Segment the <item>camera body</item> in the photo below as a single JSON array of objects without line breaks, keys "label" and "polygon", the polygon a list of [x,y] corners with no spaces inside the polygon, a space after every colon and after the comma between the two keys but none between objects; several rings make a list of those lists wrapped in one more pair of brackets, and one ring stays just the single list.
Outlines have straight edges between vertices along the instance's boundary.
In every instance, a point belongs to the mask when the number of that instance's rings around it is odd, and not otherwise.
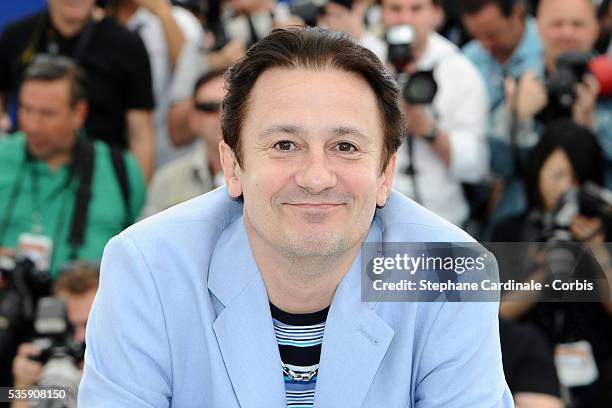
[{"label": "camera body", "polygon": [[25,256],[20,255],[15,258],[0,256],[0,275],[6,283],[6,287],[0,290],[0,319],[5,322],[0,329],[0,350],[9,350],[21,341],[31,323],[34,316],[34,307],[37,299],[48,294],[50,290],[51,280],[49,272],[38,270],[32,260]]},{"label": "camera body", "polygon": [[581,214],[588,217],[597,217],[605,219],[612,215],[612,191],[606,189],[592,182],[585,182],[583,186],[578,190],[574,188],[570,188],[559,200],[554,210],[550,216],[546,217],[543,223],[543,239],[548,242],[569,242],[574,240],[569,230],[571,223],[578,214]]},{"label": "camera body", "polygon": [[412,49],[412,44],[415,38],[415,31],[413,27],[407,24],[402,24],[388,28],[385,37],[388,47],[388,59],[394,67],[398,75],[398,82],[400,86],[403,99],[409,104],[414,105],[424,104],[425,105],[431,104],[437,92],[438,87],[434,77],[433,70],[423,71],[418,71],[410,75],[405,74],[404,69],[414,60],[414,55]]},{"label": "camera body", "polygon": [[578,190],[572,187],[560,198],[553,212],[538,221],[541,232],[540,240],[545,242],[547,253],[546,262],[548,266],[549,274],[548,278],[551,282],[557,280],[568,282],[576,278],[576,262],[584,256],[582,246],[576,245],[576,240],[570,230],[570,225],[578,214],[593,217],[608,218],[612,213],[612,191],[606,189],[591,182],[587,182]]},{"label": "camera body", "polygon": [[557,119],[572,117],[572,108],[576,100],[576,94],[575,87],[582,79],[586,74],[590,73],[589,64],[593,56],[590,52],[575,51],[562,54],[557,58],[555,72],[545,83],[548,95],[548,104],[539,114],[540,119],[545,123]]},{"label": "camera body", "polygon": [[72,359],[77,363],[83,360],[84,352],[84,343],[75,341],[73,337],[73,329],[68,319],[66,307],[63,301],[54,297],[43,297],[38,301],[36,317],[34,321],[34,326],[37,337],[33,342],[41,349],[41,353],[35,357],[31,357],[32,360],[46,364],[50,359],[61,357],[68,357]]},{"label": "camera body", "polygon": [[31,360],[44,364],[42,375],[38,385],[42,387],[66,389],[66,397],[51,404],[52,399],[40,401],[38,406],[69,407],[76,407],[77,392],[81,376],[79,365],[84,359],[85,342],[79,342],[74,339],[72,327],[67,317],[66,306],[62,300],[52,297],[43,297],[38,301],[36,317],[34,321],[34,326],[37,336],[32,342],[42,351],[38,356],[29,356]]}]

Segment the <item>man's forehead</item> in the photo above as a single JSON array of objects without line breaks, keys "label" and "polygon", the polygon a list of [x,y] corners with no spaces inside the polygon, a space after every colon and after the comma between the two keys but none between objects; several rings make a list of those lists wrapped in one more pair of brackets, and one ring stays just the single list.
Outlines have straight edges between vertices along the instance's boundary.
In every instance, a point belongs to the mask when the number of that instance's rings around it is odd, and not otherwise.
[{"label": "man's forehead", "polygon": [[41,80],[34,79],[30,80],[27,80],[22,83],[21,94],[35,93],[38,98],[41,95],[49,95],[54,100],[60,98],[68,100],[70,96],[70,83],[68,79],[46,80]]},{"label": "man's forehead", "polygon": [[565,16],[570,16],[578,18],[591,18],[596,19],[596,8],[592,1],[593,0],[540,0],[537,13],[537,18],[556,16],[556,17]]},{"label": "man's forehead", "polygon": [[[280,124],[273,124],[262,131],[257,137],[258,141],[262,141],[279,133],[287,134],[306,139],[308,136],[307,130],[300,126],[288,124],[284,125]],[[344,136],[349,135],[366,142],[371,142],[372,138],[368,136],[358,128],[353,126],[336,126],[329,129],[329,134],[332,136]]]},{"label": "man's forehead", "polygon": [[[266,127],[258,133],[262,136],[280,132],[298,135],[317,127],[324,126],[329,134],[352,134],[356,136],[364,136],[374,117],[378,126],[382,125],[378,98],[371,86],[361,74],[334,69],[323,69],[317,70],[305,68],[273,68],[261,73],[250,93],[247,111],[247,122],[252,120]],[[313,122],[313,116],[318,120]]]}]

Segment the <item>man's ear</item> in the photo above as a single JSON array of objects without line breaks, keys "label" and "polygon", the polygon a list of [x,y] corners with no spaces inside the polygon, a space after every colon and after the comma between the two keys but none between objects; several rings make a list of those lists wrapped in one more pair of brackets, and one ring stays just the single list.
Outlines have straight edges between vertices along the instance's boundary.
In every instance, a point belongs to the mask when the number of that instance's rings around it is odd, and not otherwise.
[{"label": "man's ear", "polygon": [[379,207],[383,207],[385,205],[392,188],[393,179],[395,172],[397,157],[397,152],[391,156],[387,165],[380,177],[378,189],[377,194],[377,198],[376,202]]},{"label": "man's ear", "polygon": [[73,115],[74,121],[73,126],[75,129],[79,129],[83,128],[86,120],[89,107],[87,101],[83,99],[77,102],[73,108],[74,116]]},{"label": "man's ear", "polygon": [[231,197],[236,198],[240,197],[242,194],[242,189],[238,175],[241,169],[237,159],[231,148],[222,139],[219,143],[219,150],[221,165],[223,170],[228,191]]}]

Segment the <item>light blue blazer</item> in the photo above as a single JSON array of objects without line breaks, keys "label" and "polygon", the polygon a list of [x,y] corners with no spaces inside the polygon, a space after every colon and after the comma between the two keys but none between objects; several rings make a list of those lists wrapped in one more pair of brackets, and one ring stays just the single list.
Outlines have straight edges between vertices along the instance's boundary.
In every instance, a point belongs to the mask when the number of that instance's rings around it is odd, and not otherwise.
[{"label": "light blue blazer", "polygon": [[[250,250],[242,216],[242,203],[231,200],[223,187],[142,221],[111,240],[104,251],[100,285],[87,326],[85,368],[79,392],[79,408],[120,407],[277,408],[286,407],[282,370],[265,285]],[[315,408],[395,408],[512,407],[513,403],[503,375],[497,320],[498,303],[439,302],[433,303],[361,303],[360,261],[359,256],[337,288],[326,324],[315,396]],[[377,210],[367,241],[404,242],[441,241],[445,242],[474,241],[467,234],[394,191],[384,209]]]}]

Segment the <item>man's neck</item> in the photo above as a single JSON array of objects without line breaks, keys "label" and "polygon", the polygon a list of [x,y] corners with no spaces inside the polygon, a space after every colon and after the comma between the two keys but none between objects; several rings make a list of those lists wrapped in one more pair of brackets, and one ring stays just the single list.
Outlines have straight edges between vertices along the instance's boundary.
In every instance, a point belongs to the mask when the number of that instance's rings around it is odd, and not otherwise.
[{"label": "man's neck", "polygon": [[51,22],[54,28],[65,38],[69,38],[74,36],[81,32],[87,23],[87,19],[82,21],[66,19],[57,13],[56,14],[51,8],[49,13]]},{"label": "man's neck", "polygon": [[518,36],[518,40],[510,52],[506,53],[502,55],[496,55],[494,56],[498,61],[500,64],[505,65],[511,58],[520,46],[526,31],[526,26],[525,22],[522,22],[520,35]]},{"label": "man's neck", "polygon": [[345,258],[341,260],[322,259],[318,260],[308,259],[294,259],[288,262],[275,262],[269,259],[264,260],[254,254],[266,286],[270,302],[282,310],[291,313],[312,313],[323,309],[331,305],[337,286],[348,271],[354,259]]},{"label": "man's neck", "polygon": [[245,216],[245,225],[249,234],[249,243],[258,268],[261,272],[268,293],[269,301],[281,310],[291,313],[312,313],[323,309],[331,305],[337,286],[351,267],[360,250],[360,244],[338,256],[330,256],[318,258],[309,257],[301,258],[290,258],[276,251],[267,244],[259,239],[251,239],[254,233]]},{"label": "man's neck", "polygon": [[129,21],[131,17],[135,14],[139,7],[136,3],[131,0],[123,0],[118,2],[116,13],[116,18],[120,24],[125,26]]},{"label": "man's neck", "polygon": [[53,170],[57,170],[63,165],[69,162],[71,158],[71,156],[68,152],[68,154],[55,155],[54,157],[44,159],[44,161],[48,167],[52,169]]}]

